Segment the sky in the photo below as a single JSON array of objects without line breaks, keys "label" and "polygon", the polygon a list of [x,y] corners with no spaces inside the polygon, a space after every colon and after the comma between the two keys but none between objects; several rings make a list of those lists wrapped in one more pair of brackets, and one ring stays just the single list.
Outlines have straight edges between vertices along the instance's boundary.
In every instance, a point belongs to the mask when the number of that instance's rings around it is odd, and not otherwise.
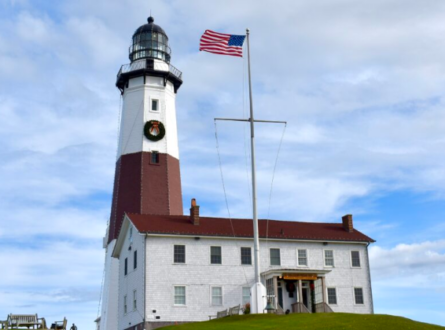
[{"label": "sky", "polygon": [[116,157],[120,95],[114,84],[119,67],[127,62],[132,33],[152,15],[169,36],[173,65],[183,72],[183,83],[176,98],[184,212],[188,212],[190,198],[196,198],[204,216],[228,216],[225,197],[232,217],[251,217],[248,125],[241,123],[218,122],[217,127],[221,167],[216,147],[214,117],[248,118],[247,59],[198,52],[199,38],[206,29],[241,35],[250,28],[254,112],[257,119],[287,121],[287,128],[277,124],[256,124],[256,133],[259,218],[339,223],[343,214],[353,213],[355,227],[378,241],[369,247],[375,312],[396,315],[445,326],[445,39],[445,2],[434,0],[311,0],[239,1],[59,0],[0,0],[0,212],[0,320],[10,313],[37,313],[51,322],[66,317],[81,329],[93,329],[98,310],[105,256],[102,243],[110,213],[111,196]]}]

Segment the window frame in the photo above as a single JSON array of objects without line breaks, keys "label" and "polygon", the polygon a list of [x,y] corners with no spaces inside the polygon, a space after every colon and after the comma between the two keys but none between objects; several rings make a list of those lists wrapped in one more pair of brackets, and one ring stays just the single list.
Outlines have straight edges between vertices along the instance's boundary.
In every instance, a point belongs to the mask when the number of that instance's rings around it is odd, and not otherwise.
[{"label": "window frame", "polygon": [[[326,290],[327,304],[330,305],[338,305],[338,299],[337,294],[336,287],[327,287]],[[335,293],[335,303],[330,303],[329,298],[329,289],[333,289]]]},{"label": "window frame", "polygon": [[[155,165],[159,166],[160,164],[160,155],[159,151],[155,150],[151,150],[150,153],[151,153],[150,158],[150,165]],[[154,155],[157,155],[155,162],[153,159]]]},{"label": "window frame", "polygon": [[[174,285],[173,288],[173,306],[178,307],[183,307],[187,306],[187,286],[185,285]],[[176,289],[177,287],[181,287],[184,288],[184,304],[176,304]]]},{"label": "window frame", "polygon": [[[209,260],[211,265],[222,265],[222,247],[220,246],[210,246],[210,260]],[[219,259],[220,257],[219,263],[215,262],[213,262],[212,257],[213,257],[212,253],[212,249],[215,248],[219,248]]]},{"label": "window frame", "polygon": [[[334,250],[332,249],[324,249],[323,251],[324,267],[329,267],[334,268],[335,266],[335,257]],[[332,253],[332,265],[327,265],[326,262],[327,258],[326,257],[326,253],[327,251],[331,251]]]},{"label": "window frame", "polygon": [[124,295],[124,314],[125,316],[128,312],[127,299],[127,295]]},{"label": "window frame", "polygon": [[[281,266],[281,253],[280,248],[270,248],[269,251],[270,262],[270,266]],[[278,250],[278,255],[279,263],[277,264],[273,264],[272,261],[272,250]]]},{"label": "window frame", "polygon": [[124,276],[127,276],[128,274],[128,257],[126,257],[124,261]]},{"label": "window frame", "polygon": [[[174,244],[173,247],[173,254],[172,252],[173,258],[173,264],[177,265],[181,265],[186,264],[186,259],[187,261],[186,254],[186,245],[182,244]],[[184,248],[184,261],[182,262],[176,262],[175,255],[176,254],[175,249],[176,246],[183,246]]]},{"label": "window frame", "polygon": [[[210,289],[210,306],[222,306],[224,305],[224,301],[223,296],[224,296],[223,292],[223,287],[221,286],[211,286]],[[213,290],[213,289],[217,289],[218,287],[221,291],[221,295],[215,297],[220,297],[221,299],[221,303],[219,304],[214,304],[213,297],[214,299]]]},{"label": "window frame", "polygon": [[136,311],[137,309],[137,290],[133,290],[133,311]]},{"label": "window frame", "polygon": [[[155,97],[151,98],[150,99],[150,106],[149,111],[152,112],[156,113],[160,113],[161,103],[160,99],[158,98],[153,98]],[[157,109],[158,110],[153,110],[153,102],[156,101]]]},{"label": "window frame", "polygon": [[[358,250],[351,250],[350,253],[351,263],[351,267],[354,268],[361,268],[361,260],[360,251]],[[358,261],[359,265],[358,266],[354,265],[353,259],[354,261],[353,255],[352,255],[355,251],[358,255]]]},{"label": "window frame", "polygon": [[[354,305],[364,306],[365,305],[364,292],[363,287],[355,287],[353,288],[354,300]],[[357,302],[357,299],[356,290],[361,290],[361,296],[362,302],[360,303]]]},{"label": "window frame", "polygon": [[[250,247],[240,247],[240,259],[241,265],[246,266],[251,266],[252,264],[252,248]],[[250,263],[243,263],[243,252],[242,254],[243,249],[249,250],[249,253]]]},{"label": "window frame", "polygon": [[[308,267],[308,250],[306,249],[298,249],[297,247],[297,265],[301,267]],[[301,264],[300,261],[300,257],[299,252],[301,251],[305,251],[305,256],[304,258],[306,259],[306,263],[305,264]]]},{"label": "window frame", "polygon": [[137,269],[137,250],[134,250],[133,255],[133,270]]}]

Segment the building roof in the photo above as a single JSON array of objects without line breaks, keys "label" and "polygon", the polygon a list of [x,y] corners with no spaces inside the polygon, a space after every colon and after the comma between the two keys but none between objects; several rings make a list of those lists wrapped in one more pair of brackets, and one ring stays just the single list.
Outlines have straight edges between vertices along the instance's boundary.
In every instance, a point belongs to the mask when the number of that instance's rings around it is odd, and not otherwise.
[{"label": "building roof", "polygon": [[[180,216],[158,215],[134,214],[126,214],[140,233],[155,234],[182,235],[205,236],[228,237],[249,238],[253,238],[253,221],[250,219],[231,219],[225,218],[199,217],[199,225],[194,225],[191,221],[189,216]],[[317,223],[290,221],[283,221],[259,219],[259,232],[260,238],[306,240],[362,242],[374,242],[376,241],[355,229],[351,232],[347,232],[343,227],[342,223]]]}]

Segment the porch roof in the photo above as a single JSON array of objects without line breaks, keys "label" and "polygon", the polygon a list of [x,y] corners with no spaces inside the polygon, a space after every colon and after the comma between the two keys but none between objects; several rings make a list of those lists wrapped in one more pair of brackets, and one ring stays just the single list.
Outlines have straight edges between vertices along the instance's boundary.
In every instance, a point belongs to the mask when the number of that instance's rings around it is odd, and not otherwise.
[{"label": "porch roof", "polygon": [[263,276],[266,278],[270,278],[276,276],[281,276],[284,274],[315,274],[318,276],[323,277],[328,273],[332,271],[329,269],[313,269],[307,268],[303,269],[299,268],[278,268],[276,269],[270,269],[261,273],[261,276]]}]

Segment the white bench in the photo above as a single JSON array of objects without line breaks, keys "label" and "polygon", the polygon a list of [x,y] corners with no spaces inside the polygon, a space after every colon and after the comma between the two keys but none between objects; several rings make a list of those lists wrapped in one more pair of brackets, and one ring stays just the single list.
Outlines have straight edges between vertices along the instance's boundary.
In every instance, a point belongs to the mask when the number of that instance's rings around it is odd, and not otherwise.
[{"label": "white bench", "polygon": [[28,329],[31,327],[34,329],[39,323],[37,314],[33,315],[25,314],[10,314],[8,317],[8,322],[9,326],[20,327],[27,327]]}]

